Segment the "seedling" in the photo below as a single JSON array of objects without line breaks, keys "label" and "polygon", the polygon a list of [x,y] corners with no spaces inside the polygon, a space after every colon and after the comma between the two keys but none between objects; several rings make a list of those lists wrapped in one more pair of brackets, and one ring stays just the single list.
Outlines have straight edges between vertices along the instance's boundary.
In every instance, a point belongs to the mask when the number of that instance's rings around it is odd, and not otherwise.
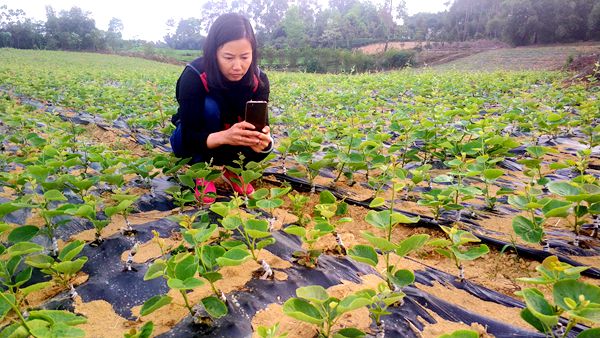
[{"label": "seedling", "polygon": [[334,195],[329,190],[325,190],[320,193],[319,203],[314,207],[315,215],[314,219],[317,224],[321,224],[318,226],[323,229],[327,229],[332,228],[331,232],[337,242],[336,250],[339,254],[346,255],[346,248],[342,241],[342,240],[337,231],[337,227],[342,224],[352,222],[352,218],[346,217],[337,218],[336,216],[342,216],[346,214],[348,209],[347,203],[343,201],[338,201]]},{"label": "seedling", "polygon": [[583,266],[573,266],[567,263],[561,262],[559,260],[556,256],[550,256],[545,258],[541,265],[536,266],[536,271],[540,274],[538,277],[528,278],[517,278],[518,281],[533,284],[542,284],[544,285],[553,284],[560,281],[567,280],[577,280],[581,277],[580,273],[590,268],[589,267]]},{"label": "seedling", "polygon": [[[534,288],[527,288],[517,292],[516,294],[524,298],[527,307],[521,311],[521,318],[527,322],[539,331],[551,337],[567,337],[572,328],[579,323],[584,323],[588,324],[592,323],[599,324],[600,320],[597,315],[600,308],[600,287],[593,285],[584,283],[574,279],[559,280],[553,284],[553,292],[554,304],[550,303],[538,289]],[[568,322],[564,331],[558,327],[560,315],[568,315]],[[580,335],[584,335],[585,330]]]},{"label": "seedling", "polygon": [[128,332],[124,334],[124,338],[150,338],[152,334],[154,327],[154,325],[152,321],[151,321],[144,323],[138,332],[135,328],[130,329]]},{"label": "seedling", "polygon": [[127,217],[131,212],[133,210],[132,206],[135,201],[140,197],[136,195],[124,194],[113,194],[111,197],[117,204],[113,206],[106,207],[104,211],[107,217],[111,217],[116,214],[120,214],[124,218],[126,226],[123,230],[123,233],[127,235],[135,234],[135,231],[132,227]]},{"label": "seedling", "polygon": [[381,318],[392,313],[387,310],[389,307],[402,301],[406,294],[399,290],[392,291],[386,283],[380,283],[377,287],[377,291],[370,289],[363,290],[360,292],[371,299],[371,304],[367,305],[371,317],[375,322],[378,327],[378,332],[385,332],[384,324]]},{"label": "seedling", "polygon": [[251,161],[247,163],[244,163],[245,156],[240,153],[239,156],[239,160],[232,161],[238,166],[237,167],[231,166],[226,166],[226,168],[236,174],[237,178],[232,178],[233,183],[237,184],[241,187],[246,203],[249,197],[246,194],[248,185],[254,181],[262,177],[263,167],[259,163]]},{"label": "seedling", "polygon": [[[183,174],[178,175],[178,179],[182,185],[190,189],[189,192],[193,191],[194,192],[192,196],[197,202],[200,207],[205,207],[204,198],[216,198],[215,194],[211,192],[210,193],[206,191],[206,185],[197,185],[198,180],[202,181],[209,182],[214,180],[221,176],[221,171],[209,163],[204,162],[200,162],[193,165]],[[171,193],[174,198],[178,198],[178,202],[182,208],[185,202],[190,199],[188,191],[182,192],[181,189],[173,188]]]},{"label": "seedling", "polygon": [[98,218],[97,209],[98,199],[99,198],[93,195],[89,195],[84,197],[84,202],[86,203],[77,206],[73,206],[73,208],[65,210],[65,213],[74,216],[81,217],[86,219],[92,223],[95,229],[95,239],[93,244],[97,246],[103,242],[103,239],[101,235],[102,229],[110,223],[110,219],[104,220]]},{"label": "seedling", "polygon": [[296,294],[298,298],[289,298],[283,305],[283,312],[287,315],[295,319],[318,326],[318,333],[319,337],[355,337],[364,336],[366,333],[354,328],[345,328],[334,332],[333,327],[343,314],[356,309],[369,305],[372,301],[366,294],[359,292],[349,295],[340,300],[334,297],[329,296],[326,290],[320,286],[313,285],[296,289]]},{"label": "seedling", "polygon": [[279,322],[270,327],[260,326],[259,326],[256,331],[259,337],[262,338],[285,338],[289,335],[288,334],[287,332],[279,333]]},{"label": "seedling", "polygon": [[[251,215],[243,215],[240,207],[243,203],[242,198],[234,197],[228,202],[218,202],[211,205],[210,210],[221,216],[220,224],[227,230],[232,231],[238,231],[243,237],[243,241],[233,241],[220,244],[230,248],[234,248],[239,251],[239,258],[246,257],[249,253],[253,259],[263,267],[264,272],[270,269],[265,260],[259,260],[259,252],[265,247],[276,242],[271,235],[268,221],[256,219]],[[245,246],[245,250],[239,247],[241,245]]]},{"label": "seedling", "polygon": [[286,233],[297,236],[307,245],[307,249],[294,252],[292,256],[296,258],[296,262],[301,265],[311,268],[315,268],[318,263],[318,259],[322,252],[323,251],[314,247],[318,239],[332,232],[332,227],[322,222],[314,225],[313,229],[306,228],[303,226],[291,225],[284,229]]},{"label": "seedling", "polygon": [[48,255],[40,254],[29,256],[25,259],[25,263],[30,266],[40,269],[44,273],[53,277],[55,283],[56,283],[64,288],[70,288],[72,298],[76,294],[73,289],[72,285],[70,284],[71,280],[81,269],[88,259],[86,256],[82,256],[76,259],[75,258],[83,249],[85,245],[85,242],[77,240],[68,244],[60,250],[58,257],[54,258]]},{"label": "seedling", "polygon": [[304,228],[309,223],[311,219],[306,211],[305,211],[309,198],[297,192],[287,195],[292,205],[292,212],[298,219],[298,224]]},{"label": "seedling", "polygon": [[269,191],[265,188],[255,191],[252,197],[253,203],[258,207],[266,211],[271,215],[268,219],[269,224],[269,228],[271,229],[275,220],[275,217],[273,213],[275,209],[281,207],[283,204],[283,199],[280,198],[284,196],[291,190],[291,187],[286,187],[284,188],[271,188]]},{"label": "seedling", "polygon": [[489,249],[487,245],[483,244],[476,246],[466,248],[466,244],[480,242],[480,239],[469,232],[455,227],[450,228],[446,226],[440,225],[442,229],[448,236],[451,240],[443,239],[435,239],[428,242],[428,245],[435,247],[436,252],[454,261],[456,266],[459,270],[459,279],[464,282],[464,269],[463,262],[476,259],[488,253]]}]

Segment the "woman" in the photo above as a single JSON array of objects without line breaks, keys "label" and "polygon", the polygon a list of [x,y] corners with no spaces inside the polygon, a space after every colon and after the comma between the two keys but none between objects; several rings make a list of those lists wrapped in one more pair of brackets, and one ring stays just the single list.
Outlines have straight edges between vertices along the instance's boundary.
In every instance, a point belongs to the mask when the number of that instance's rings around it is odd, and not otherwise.
[{"label": "woman", "polygon": [[[257,49],[255,35],[248,19],[238,14],[224,14],[217,18],[210,29],[203,48],[204,56],[195,60],[187,65],[177,82],[176,95],[179,106],[177,114],[171,119],[177,127],[170,139],[174,155],[183,158],[192,157],[191,163],[212,161],[213,165],[229,165],[239,158],[241,152],[244,156],[244,161],[259,161],[265,158],[273,147],[269,125],[262,130],[255,130],[255,126],[243,120],[246,101],[268,101],[270,86],[266,75],[257,68]],[[226,169],[223,176],[239,194],[250,195],[254,189],[250,184],[244,192],[238,183],[242,180]],[[208,193],[215,193],[216,189],[213,183],[200,180],[196,182]],[[210,204],[215,199],[209,198],[203,201]]]}]

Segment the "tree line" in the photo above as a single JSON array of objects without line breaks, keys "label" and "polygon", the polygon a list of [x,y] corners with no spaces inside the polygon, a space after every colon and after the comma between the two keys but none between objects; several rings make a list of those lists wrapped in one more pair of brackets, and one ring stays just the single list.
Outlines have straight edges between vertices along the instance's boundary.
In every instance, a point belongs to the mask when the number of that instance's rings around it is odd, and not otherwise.
[{"label": "tree line", "polygon": [[[375,42],[402,41],[463,41],[477,39],[498,39],[514,45],[566,42],[600,39],[600,0],[454,0],[445,11],[438,13],[420,13],[409,17],[406,13],[405,0],[330,0],[326,6],[321,6],[317,0],[298,0],[291,2],[284,0],[208,0],[197,8],[197,16],[177,21],[169,20],[166,24],[170,28],[163,41],[155,46],[165,45],[175,49],[201,49],[207,29],[220,14],[227,12],[242,12],[253,22],[261,47],[279,49],[311,48],[350,49]],[[89,13],[77,7],[57,12],[51,7],[46,7],[46,22],[37,21],[27,17],[22,10],[10,9],[5,5],[0,7],[0,47],[78,50],[117,50],[139,45],[140,41],[126,41],[122,39],[123,22],[113,17],[106,31],[97,29]]]}]

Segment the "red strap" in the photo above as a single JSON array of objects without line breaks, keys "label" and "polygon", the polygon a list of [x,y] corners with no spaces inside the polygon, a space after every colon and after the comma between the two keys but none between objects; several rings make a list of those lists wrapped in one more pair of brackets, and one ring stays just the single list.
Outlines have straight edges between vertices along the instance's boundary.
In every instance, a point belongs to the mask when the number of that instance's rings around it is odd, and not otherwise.
[{"label": "red strap", "polygon": [[[204,73],[200,74],[200,78],[207,93],[209,92],[209,88],[208,83],[207,76],[206,72],[202,72]],[[255,74],[253,77],[253,83],[254,85],[252,90],[255,94],[258,89],[259,85],[259,81],[257,76]]]},{"label": "red strap", "polygon": [[200,78],[207,93],[209,92],[209,87],[208,85],[207,76],[206,72],[202,72],[204,73],[200,74]]}]

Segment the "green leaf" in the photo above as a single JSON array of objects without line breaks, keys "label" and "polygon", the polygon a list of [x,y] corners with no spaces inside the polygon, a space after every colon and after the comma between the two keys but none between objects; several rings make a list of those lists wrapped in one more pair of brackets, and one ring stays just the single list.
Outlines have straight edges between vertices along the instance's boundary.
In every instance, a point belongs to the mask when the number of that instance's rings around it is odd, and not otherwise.
[{"label": "green leaf", "polygon": [[146,272],[143,278],[144,282],[145,281],[157,278],[163,276],[165,271],[167,267],[167,265],[165,261],[161,259],[157,259],[154,263],[152,263]]},{"label": "green leaf", "polygon": [[595,338],[600,337],[600,328],[592,328],[581,332],[581,333],[576,336],[576,338]]},{"label": "green leaf", "polygon": [[257,200],[256,205],[262,209],[269,210],[277,208],[283,205],[283,200],[279,199],[273,199],[271,200],[268,199],[264,200]]},{"label": "green leaf", "polygon": [[[576,318],[580,320],[590,321],[596,323],[600,323],[600,287],[575,280],[563,280],[555,283],[553,290],[554,303],[564,310],[568,312],[570,317]],[[567,299],[575,300],[576,304],[576,309],[574,309],[568,304]]]},{"label": "green leaf", "polygon": [[396,250],[396,254],[402,257],[406,256],[410,252],[417,250],[424,246],[427,242],[430,236],[425,234],[416,234],[418,235],[413,235],[406,239],[405,239],[399,243]]},{"label": "green leaf", "polygon": [[558,313],[554,309],[552,305],[545,299],[543,295],[539,290],[532,288],[524,289],[517,294],[523,297],[527,305],[527,308],[531,313],[535,317],[548,327],[554,327],[558,322]]},{"label": "green leaf", "polygon": [[4,318],[12,308],[12,305],[14,305],[16,301],[15,297],[11,294],[7,293],[3,293],[3,295],[6,299],[2,297],[0,297],[0,320],[4,319]]},{"label": "green leaf", "polygon": [[227,216],[222,219],[221,223],[225,229],[230,230],[234,230],[243,225],[243,223],[242,219],[238,216]]},{"label": "green leaf", "polygon": [[216,259],[218,264],[223,267],[224,266],[236,266],[242,264],[245,260],[252,258],[248,250],[239,248],[233,248],[225,253],[224,255]]},{"label": "green leaf", "polygon": [[223,279],[223,277],[221,273],[217,272],[206,272],[208,273],[203,273],[202,276],[204,278],[210,282],[213,283],[219,280]]},{"label": "green leaf", "polygon": [[301,287],[296,289],[296,293],[297,297],[319,304],[324,303],[329,297],[326,290],[322,286],[316,285],[309,285],[311,286]]},{"label": "green leaf", "polygon": [[380,207],[384,205],[385,205],[385,199],[381,197],[376,197],[370,202],[369,207],[371,208],[375,208]]},{"label": "green leaf", "polygon": [[476,259],[488,253],[489,253],[489,249],[487,245],[481,244],[482,245],[471,247],[466,252],[462,252],[457,248],[453,246],[449,248],[457,258],[462,261],[468,261]]},{"label": "green leaf", "polygon": [[283,312],[287,315],[295,319],[317,325],[319,325],[325,321],[318,309],[307,301],[302,299],[294,298],[290,298],[284,303],[283,308]]},{"label": "green leaf", "polygon": [[335,204],[337,201],[336,197],[328,190],[324,190],[320,192],[319,199],[319,204]]},{"label": "green leaf", "polygon": [[478,338],[481,336],[477,332],[469,330],[457,330],[450,334],[445,334],[438,337],[439,338]]},{"label": "green leaf", "polygon": [[8,253],[10,257],[20,256],[32,253],[43,251],[44,248],[40,245],[29,242],[20,242],[11,246],[7,249],[7,253]]},{"label": "green leaf", "polygon": [[26,206],[24,206],[16,205],[11,202],[7,202],[7,203],[0,204],[0,218],[4,217],[4,216],[22,208]]},{"label": "green leaf", "polygon": [[170,303],[171,303],[172,299],[170,296],[164,295],[156,295],[149,299],[145,302],[144,303],[140,311],[140,316],[145,316],[166,305]]},{"label": "green leaf", "polygon": [[519,215],[514,218],[512,222],[513,229],[517,235],[525,241],[531,243],[539,243],[543,236],[543,229],[540,227],[534,224],[528,219],[524,217]]},{"label": "green leaf", "polygon": [[39,326],[31,328],[31,334],[36,337],[69,338],[81,338],[85,337],[85,332],[81,329],[77,328],[61,323],[46,327],[47,326]]},{"label": "green leaf", "polygon": [[29,241],[31,239],[39,232],[39,228],[35,226],[31,225],[25,225],[16,228],[10,232],[8,236],[8,240],[13,243]]},{"label": "green leaf", "polygon": [[41,310],[37,311],[31,311],[29,319],[42,319],[54,325],[59,323],[63,323],[69,325],[77,325],[86,323],[88,321],[85,317],[77,315],[67,311],[57,310]]},{"label": "green leaf", "polygon": [[369,305],[373,302],[370,297],[365,297],[364,295],[356,294],[352,294],[345,297],[340,301],[336,310],[336,314],[338,315]]},{"label": "green leaf", "polygon": [[194,277],[190,277],[185,280],[183,280],[176,278],[170,278],[167,280],[167,284],[171,289],[184,290],[190,290],[201,286],[204,285],[204,282]]},{"label": "green leaf", "polygon": [[545,324],[532,313],[528,308],[524,308],[520,313],[520,315],[523,320],[531,325],[535,328],[540,332],[544,333],[548,333],[551,332],[551,328],[545,326]]},{"label": "green leaf", "polygon": [[575,186],[565,181],[560,181],[562,182],[551,182],[547,184],[547,187],[549,191],[560,196],[570,196],[579,195],[581,192],[581,190]]},{"label": "green leaf", "polygon": [[55,261],[52,257],[42,254],[41,254],[33,256],[29,256],[25,259],[25,263],[33,267],[40,269],[47,269],[51,267],[51,266]]},{"label": "green leaf", "polygon": [[196,184],[194,178],[186,174],[184,175],[179,174],[181,175],[178,175],[178,178],[182,185],[192,189],[196,187]]},{"label": "green leaf", "polygon": [[189,254],[185,253],[186,254],[179,254],[175,260],[176,264],[175,265],[173,278],[174,277],[181,280],[185,280],[195,276],[197,271],[197,263],[194,255]]},{"label": "green leaf", "polygon": [[49,281],[50,282],[42,282],[27,286],[28,287],[22,288],[20,290],[23,295],[27,295],[33,292],[35,292],[51,286],[52,284],[53,286],[53,282]]},{"label": "green leaf", "polygon": [[392,283],[399,288],[401,288],[409,285],[413,283],[414,283],[415,277],[413,272],[409,270],[405,269],[400,269],[389,275],[389,278]]},{"label": "green leaf", "polygon": [[211,317],[216,318],[220,318],[228,314],[228,309],[226,305],[218,298],[214,296],[210,296],[202,299],[202,303],[206,311]]},{"label": "green leaf", "polygon": [[256,244],[256,249],[259,250],[263,249],[265,247],[273,244],[276,242],[275,238],[271,237],[260,241]]},{"label": "green leaf", "polygon": [[45,200],[50,201],[66,201],[67,199],[60,191],[56,190],[50,190],[46,192],[45,192],[43,196],[44,196]]},{"label": "green leaf", "polygon": [[483,172],[483,176],[488,180],[494,180],[498,178],[504,174],[504,171],[500,169],[485,169]]},{"label": "green leaf", "polygon": [[305,237],[306,233],[306,229],[303,227],[293,225],[285,228],[284,231],[285,232],[289,234],[294,235],[300,237]]},{"label": "green leaf", "polygon": [[545,217],[567,217],[569,214],[569,210],[571,207],[571,203],[554,199],[551,199],[543,206],[542,211]]},{"label": "green leaf", "polygon": [[383,252],[388,252],[396,250],[397,246],[393,243],[384,238],[376,236],[372,233],[368,231],[363,231],[362,236],[370,243],[375,247],[379,249]]},{"label": "green leaf", "polygon": [[363,245],[357,245],[348,250],[348,256],[359,262],[365,263],[370,265],[374,267],[377,266],[378,261],[378,257],[376,251],[371,246]]},{"label": "green leaf", "polygon": [[58,258],[62,261],[68,261],[72,260],[75,256],[81,252],[85,245],[85,242],[80,240],[76,240],[76,241],[71,242],[64,247],[60,252],[58,256]]},{"label": "green leaf", "polygon": [[262,238],[272,235],[269,231],[269,222],[263,219],[259,220],[255,219],[248,219],[244,227],[245,231],[250,237],[258,239],[258,238]]},{"label": "green leaf", "polygon": [[336,332],[333,336],[333,338],[361,338],[366,336],[366,334],[362,331],[358,329],[354,328],[345,328]]},{"label": "green leaf", "polygon": [[80,271],[84,264],[87,262],[88,258],[84,256],[85,257],[81,257],[74,261],[68,261],[57,263],[53,268],[59,272],[65,274],[69,275],[73,275],[79,271]]}]

